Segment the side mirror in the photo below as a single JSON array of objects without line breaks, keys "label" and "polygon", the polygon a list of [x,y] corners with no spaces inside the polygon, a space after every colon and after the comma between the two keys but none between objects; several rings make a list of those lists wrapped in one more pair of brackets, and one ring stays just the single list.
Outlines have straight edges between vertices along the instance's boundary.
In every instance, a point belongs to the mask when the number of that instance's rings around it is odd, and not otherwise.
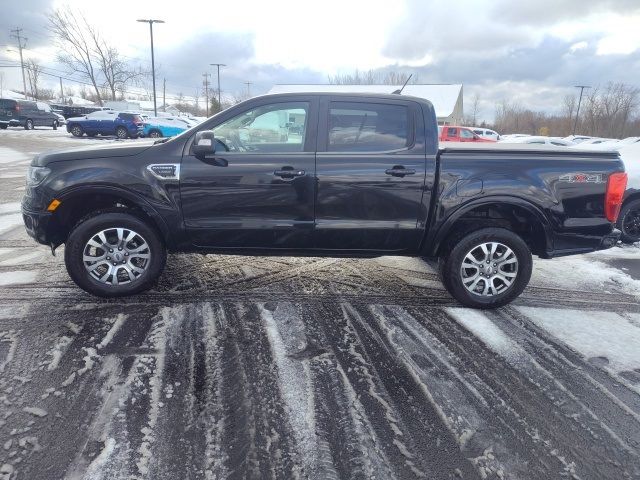
[{"label": "side mirror", "polygon": [[202,159],[206,157],[207,155],[211,155],[215,153],[215,147],[216,143],[213,131],[209,130],[205,130],[197,133],[196,134],[194,142],[192,148],[193,153],[197,158]]}]

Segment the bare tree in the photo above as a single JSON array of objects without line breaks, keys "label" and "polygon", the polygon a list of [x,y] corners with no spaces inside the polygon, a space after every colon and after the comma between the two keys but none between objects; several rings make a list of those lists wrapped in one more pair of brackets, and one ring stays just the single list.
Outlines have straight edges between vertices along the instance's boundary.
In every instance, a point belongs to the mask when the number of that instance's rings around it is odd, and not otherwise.
[{"label": "bare tree", "polygon": [[[377,84],[392,85],[402,85],[408,80],[410,74],[402,72],[391,71],[386,73],[381,71],[370,70],[363,72],[357,69],[352,74],[340,74],[333,76],[329,76],[328,80],[330,84],[343,85],[373,85]],[[414,75],[411,79],[411,83],[416,83],[418,78]]]},{"label": "bare tree", "polygon": [[39,92],[39,85],[40,77],[42,72],[42,68],[40,64],[36,60],[30,59],[26,63],[27,75],[31,92],[32,97],[36,100],[40,99]]},{"label": "bare tree", "polygon": [[63,51],[57,56],[58,61],[75,73],[79,74],[92,84],[98,103],[103,106],[99,88],[100,84],[99,78],[100,70],[99,62],[95,55],[93,47],[93,39],[97,33],[83,15],[76,16],[69,6],[55,11],[49,16],[49,28],[54,36],[56,44]]},{"label": "bare tree", "polygon": [[111,100],[117,100],[117,95],[119,91],[123,93],[127,84],[133,81],[136,81],[150,73],[145,72],[140,68],[131,68],[129,64],[125,61],[116,49],[106,44],[97,31],[93,30],[90,33],[93,43],[92,48],[97,59],[101,74],[104,80],[104,84],[108,89]]},{"label": "bare tree", "polygon": [[477,126],[478,122],[479,111],[480,97],[478,93],[475,93],[472,98],[471,103],[471,114],[464,119],[465,124],[472,126]]}]

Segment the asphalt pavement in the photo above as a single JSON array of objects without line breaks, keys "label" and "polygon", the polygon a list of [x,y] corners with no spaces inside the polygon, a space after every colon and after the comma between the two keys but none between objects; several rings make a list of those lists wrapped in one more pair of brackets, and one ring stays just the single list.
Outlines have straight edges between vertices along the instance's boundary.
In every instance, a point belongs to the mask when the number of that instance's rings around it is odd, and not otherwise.
[{"label": "asphalt pavement", "polygon": [[77,288],[67,276],[60,247],[56,257],[26,236],[18,209],[30,157],[44,150],[116,140],[73,139],[63,130],[0,130],[0,478],[33,480],[72,479],[415,479],[639,479],[640,471],[640,245],[619,247],[603,252],[549,261],[536,260],[531,284],[513,305],[485,313],[463,308],[446,293],[433,269],[421,259],[402,258],[354,259],[172,255],[157,287],[145,294],[117,300],[95,299]]}]

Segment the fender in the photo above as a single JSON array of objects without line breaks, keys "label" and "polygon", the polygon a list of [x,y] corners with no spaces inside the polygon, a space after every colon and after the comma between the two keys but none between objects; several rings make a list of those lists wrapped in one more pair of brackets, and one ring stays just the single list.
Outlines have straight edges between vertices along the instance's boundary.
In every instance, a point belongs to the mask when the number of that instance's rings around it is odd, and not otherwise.
[{"label": "fender", "polygon": [[175,244],[172,234],[164,219],[152,205],[142,196],[129,190],[119,187],[104,185],[89,185],[91,184],[72,187],[60,194],[59,198],[62,202],[89,193],[93,195],[102,193],[112,195],[116,195],[121,197],[140,207],[145,213],[151,217],[160,230],[162,235],[166,242],[168,248],[173,248]]},{"label": "fender", "polygon": [[455,210],[449,214],[435,232],[428,231],[426,235],[421,248],[421,252],[428,256],[434,256],[439,249],[442,243],[452,228],[459,219],[474,208],[489,204],[496,203],[507,206],[514,206],[523,208],[535,216],[542,226],[545,236],[545,250],[550,252],[553,248],[553,243],[551,227],[547,218],[539,207],[532,203],[520,197],[504,195],[495,195],[472,200],[461,205]]}]

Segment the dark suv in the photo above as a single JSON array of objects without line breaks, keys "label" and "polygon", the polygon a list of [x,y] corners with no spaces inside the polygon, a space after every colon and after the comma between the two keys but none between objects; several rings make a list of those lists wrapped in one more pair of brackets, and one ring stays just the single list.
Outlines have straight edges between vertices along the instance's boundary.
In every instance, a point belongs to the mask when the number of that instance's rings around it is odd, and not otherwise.
[{"label": "dark suv", "polygon": [[119,112],[110,110],[103,110],[91,113],[82,117],[69,118],[67,122],[67,131],[78,137],[82,137],[85,133],[89,136],[102,135],[114,135],[121,139],[130,138],[137,138],[142,134],[144,127],[144,122],[141,116],[136,113]]},{"label": "dark suv", "polygon": [[38,126],[48,126],[56,129],[61,123],[61,116],[52,111],[49,105],[45,103],[32,101],[8,99],[0,99],[0,128],[5,129],[9,126],[22,126],[27,130],[31,130]]}]

